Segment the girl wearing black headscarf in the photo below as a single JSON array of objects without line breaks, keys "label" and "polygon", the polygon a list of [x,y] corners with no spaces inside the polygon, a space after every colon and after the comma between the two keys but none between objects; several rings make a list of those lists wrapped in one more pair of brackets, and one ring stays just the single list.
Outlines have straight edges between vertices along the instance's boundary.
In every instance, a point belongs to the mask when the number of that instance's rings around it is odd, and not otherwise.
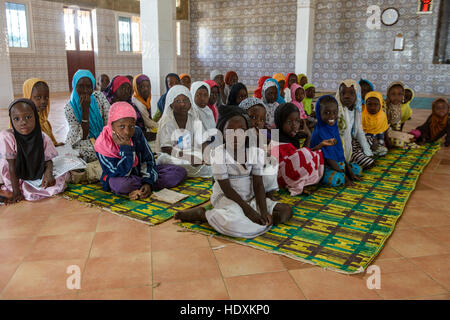
[{"label": "girl wearing black headscarf", "polygon": [[[37,200],[54,195],[63,191],[65,187],[65,182],[67,174],[55,179],[53,175],[53,164],[51,159],[57,156],[58,154],[51,139],[47,135],[41,131],[38,114],[35,104],[30,99],[17,99],[10,104],[9,109],[9,117],[13,128],[0,132],[0,174],[4,184],[1,187],[0,195],[6,198],[6,203],[14,203],[23,200]],[[39,190],[29,184],[24,182],[24,180],[39,180],[42,179]]]},{"label": "girl wearing black headscarf", "polygon": [[242,83],[236,83],[231,87],[230,92],[228,96],[227,105],[223,105],[218,108],[219,113],[219,117],[225,111],[228,106],[238,106],[241,102],[247,98],[248,98],[248,92],[246,86]]}]

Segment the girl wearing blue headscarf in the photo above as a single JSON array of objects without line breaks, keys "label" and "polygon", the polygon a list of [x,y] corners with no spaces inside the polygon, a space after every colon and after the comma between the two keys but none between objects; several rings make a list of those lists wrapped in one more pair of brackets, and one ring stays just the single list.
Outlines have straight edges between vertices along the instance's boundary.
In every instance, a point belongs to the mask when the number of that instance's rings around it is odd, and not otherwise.
[{"label": "girl wearing blue headscarf", "polygon": [[262,99],[266,108],[267,113],[266,118],[268,128],[275,128],[275,123],[274,116],[276,108],[281,104],[286,102],[280,95],[279,85],[277,80],[272,78],[268,78],[264,83],[262,87]]},{"label": "girl wearing blue headscarf", "polygon": [[165,79],[166,93],[161,96],[157,104],[159,112],[160,111],[162,115],[164,112],[166,97],[167,93],[173,86],[181,83],[181,81],[178,75],[174,73],[169,73],[166,77]]},{"label": "girl wearing blue headscarf", "polygon": [[321,182],[332,187],[337,187],[343,185],[352,185],[352,181],[359,181],[362,169],[357,164],[346,162],[344,154],[344,150],[338,127],[338,116],[339,112],[337,100],[330,95],[325,95],[318,100],[315,107],[317,121],[311,138],[310,147],[313,148],[319,145],[323,140],[336,139],[336,145],[322,147],[322,150],[325,163],[325,171]]},{"label": "girl wearing blue headscarf", "polygon": [[359,83],[361,90],[361,97],[362,105],[366,104],[365,103],[365,97],[368,92],[375,91],[374,85],[368,80],[366,79],[360,79]]},{"label": "girl wearing blue headscarf", "polygon": [[69,131],[66,139],[66,143],[79,152],[81,157],[87,162],[92,162],[97,160],[97,158],[92,141],[95,141],[107,123],[107,119],[110,105],[103,93],[99,91],[94,91],[95,85],[95,78],[89,70],[79,70],[73,75],[72,86],[73,89],[70,97],[70,101],[66,104],[64,109],[66,118],[69,125]]}]

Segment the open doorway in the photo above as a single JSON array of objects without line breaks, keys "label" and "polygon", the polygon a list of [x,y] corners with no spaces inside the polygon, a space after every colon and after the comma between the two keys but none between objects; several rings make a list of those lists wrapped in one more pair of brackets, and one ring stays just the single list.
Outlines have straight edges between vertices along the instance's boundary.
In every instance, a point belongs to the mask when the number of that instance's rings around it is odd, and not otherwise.
[{"label": "open doorway", "polygon": [[95,77],[95,62],[93,44],[92,15],[90,10],[71,6],[72,7],[64,7],[64,14],[65,36],[66,50],[68,71],[69,85],[71,91],[72,89],[72,78],[76,71],[80,69],[89,69]]}]

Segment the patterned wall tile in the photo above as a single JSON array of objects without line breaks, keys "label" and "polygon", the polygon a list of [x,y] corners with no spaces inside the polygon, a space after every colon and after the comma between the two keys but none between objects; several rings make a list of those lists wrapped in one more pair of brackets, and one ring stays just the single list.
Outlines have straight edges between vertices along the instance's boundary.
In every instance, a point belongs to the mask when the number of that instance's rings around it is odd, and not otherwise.
[{"label": "patterned wall tile", "polygon": [[209,79],[210,70],[218,69],[224,72],[228,70],[235,70],[239,76],[239,80],[251,87],[256,87],[258,78],[263,75],[272,75],[277,72],[288,73],[295,69],[295,47],[297,14],[296,9],[296,0],[190,0],[190,7],[190,69],[194,80]]},{"label": "patterned wall tile", "polygon": [[[337,89],[338,82],[343,79],[350,78],[358,80],[362,77],[368,79],[373,82],[377,90],[385,92],[390,82],[400,80],[418,93],[437,94],[450,94],[450,65],[437,65],[432,63],[436,33],[438,14],[439,0],[435,1],[433,15],[417,15],[417,1],[405,0],[375,0],[370,2],[358,0],[359,1],[317,0],[316,5],[313,68],[313,78],[316,85],[322,90],[333,91]],[[382,24],[380,30],[371,30],[367,28],[366,21],[369,15],[365,13],[369,5],[379,5],[382,10],[392,6],[397,8],[401,14],[399,20],[394,26],[386,26]],[[394,36],[398,33],[403,33],[405,41],[404,51],[393,51]]]}]

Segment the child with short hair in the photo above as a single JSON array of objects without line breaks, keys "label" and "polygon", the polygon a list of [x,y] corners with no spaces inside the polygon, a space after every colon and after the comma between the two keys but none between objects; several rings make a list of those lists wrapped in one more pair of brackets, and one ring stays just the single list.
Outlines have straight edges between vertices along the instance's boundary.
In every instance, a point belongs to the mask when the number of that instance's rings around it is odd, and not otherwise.
[{"label": "child with short hair", "polygon": [[411,131],[411,133],[415,136],[417,144],[420,144],[434,142],[446,135],[444,144],[446,148],[450,146],[450,128],[449,113],[450,105],[447,99],[443,97],[441,97],[434,100],[432,104],[432,113],[427,119],[424,124]]},{"label": "child with short hair", "polygon": [[[0,188],[0,196],[6,199],[5,203],[14,203],[24,200],[33,201],[52,196],[64,191],[69,172],[55,179],[53,175],[53,164],[52,159],[58,156],[56,149],[50,138],[45,133],[41,131],[38,112],[32,100],[23,98],[14,100],[9,107],[9,117],[12,125],[12,129],[8,129],[0,132],[0,175],[4,184]],[[36,189],[24,181],[26,180],[37,180],[42,178],[41,189]]]},{"label": "child with short hair", "polygon": [[325,161],[325,171],[321,182],[326,185],[333,187],[343,186],[341,185],[349,186],[353,185],[353,181],[361,181],[360,176],[362,171],[359,165],[347,161],[344,155],[344,151],[338,126],[339,106],[338,102],[332,95],[323,95],[316,103],[315,111],[317,119],[316,125],[312,135],[310,146],[313,147],[319,146],[322,141],[332,139],[336,139],[336,144],[329,146],[325,146],[321,148]]},{"label": "child with short hair", "polygon": [[[333,139],[323,140],[316,146],[310,149],[310,145],[311,133],[304,119],[300,119],[299,110],[293,103],[286,103],[278,106],[275,113],[275,120],[276,126],[279,131],[279,144],[273,144],[272,150],[272,154],[276,155],[279,163],[278,178],[278,183],[280,187],[287,188],[292,196],[295,196],[304,193],[304,186],[313,185],[319,183],[324,173],[324,164],[323,155],[319,148],[327,146],[332,146],[337,142]],[[302,148],[300,144],[300,133],[307,137]]]},{"label": "child with short hair", "polygon": [[54,136],[52,131],[52,127],[48,119],[50,111],[49,87],[47,83],[43,80],[38,78],[32,78],[25,81],[23,85],[23,94],[24,98],[32,100],[37,108],[41,130],[49,136],[55,146],[61,146],[65,144],[57,142]]},{"label": "child with short hair", "polygon": [[[227,236],[252,239],[270,230],[272,226],[288,221],[292,215],[292,210],[288,205],[276,202],[267,198],[262,180],[263,164],[261,160],[264,159],[263,151],[256,148],[247,148],[245,143],[237,139],[237,143],[229,145],[227,140],[214,150],[213,167],[214,183],[211,198],[211,203],[214,208],[210,210],[200,207],[176,213],[175,219],[190,222],[207,222],[218,232]],[[227,131],[248,130],[249,126],[246,118],[238,107],[231,106],[218,124],[218,129],[225,135]],[[239,157],[243,157],[244,163],[240,163]]]},{"label": "child with short hair", "polygon": [[359,85],[353,80],[349,79],[341,82],[336,93],[336,99],[339,105],[339,120],[338,124],[344,151],[346,161],[356,163],[363,168],[371,168],[375,163],[373,158],[373,154],[362,127],[362,122],[361,109],[362,105]]},{"label": "child with short hair", "polygon": [[365,104],[362,108],[362,121],[363,129],[366,134],[367,140],[375,156],[382,156],[386,155],[388,151],[385,145],[385,133],[389,126],[387,121],[387,117],[382,107],[383,105],[383,97],[381,93],[376,91],[371,91],[366,94]]},{"label": "child with short hair", "polygon": [[285,79],[284,92],[284,98],[286,102],[290,102],[292,101],[291,92],[291,88],[292,84],[298,84],[298,79],[296,74],[294,73],[288,73]]},{"label": "child with short hair", "polygon": [[161,166],[156,166],[153,154],[140,128],[136,126],[137,115],[133,107],[126,102],[115,102],[110,109],[108,119],[108,124],[104,127],[102,132],[96,141],[95,148],[103,172],[100,180],[104,191],[111,191],[119,195],[128,195],[131,200],[143,199],[149,197],[152,191],[158,189],[175,187],[186,177],[186,170],[180,167],[171,165]]}]

